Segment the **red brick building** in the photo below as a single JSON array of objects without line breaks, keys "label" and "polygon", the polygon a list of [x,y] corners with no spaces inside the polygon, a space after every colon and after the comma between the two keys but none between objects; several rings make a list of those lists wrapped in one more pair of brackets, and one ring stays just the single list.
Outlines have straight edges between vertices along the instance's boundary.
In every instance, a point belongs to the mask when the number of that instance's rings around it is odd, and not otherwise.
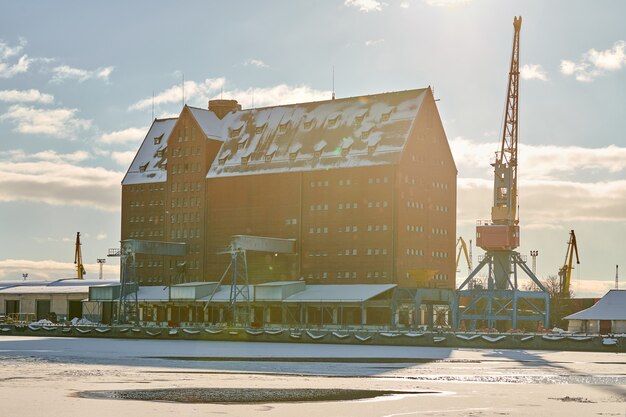
[{"label": "red brick building", "polygon": [[453,288],[455,275],[456,189],[456,169],[431,90],[423,89],[300,104],[241,110],[234,100],[212,100],[207,110],[185,106],[177,119],[155,120],[122,184],[122,239],[131,238],[187,242],[189,251],[184,259],[138,257],[136,270],[141,284],[163,284],[185,281],[217,281],[225,271],[230,258],[216,254],[229,244],[231,236],[241,234],[297,239],[297,255],[248,253],[250,283],[303,278],[309,283],[395,283],[402,287],[431,286]]}]

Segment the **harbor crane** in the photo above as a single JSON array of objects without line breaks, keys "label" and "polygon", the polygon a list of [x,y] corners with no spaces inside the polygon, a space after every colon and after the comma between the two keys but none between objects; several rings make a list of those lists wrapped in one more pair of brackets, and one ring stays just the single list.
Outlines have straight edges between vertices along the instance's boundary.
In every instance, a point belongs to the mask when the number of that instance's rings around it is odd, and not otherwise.
[{"label": "harbor crane", "polygon": [[560,295],[564,297],[570,297],[570,286],[573,260],[574,254],[576,257],[576,264],[580,264],[576,236],[574,230],[570,231],[565,260],[563,266],[560,268],[558,273],[560,285],[559,289],[560,291]]},{"label": "harbor crane", "polygon": [[77,279],[81,280],[84,279],[84,275],[86,274],[82,261],[82,257],[80,237],[80,232],[77,232],[76,236],[75,249],[75,258],[74,262],[77,266]]},{"label": "harbor crane", "polygon": [[472,262],[470,252],[471,254],[471,239],[470,242],[470,248],[468,254],[468,247],[465,241],[462,237],[458,237],[456,245],[457,249],[456,264],[456,272],[460,272],[459,264],[462,254],[463,254],[467,264],[468,270],[470,273],[472,270]]},{"label": "harbor crane", "polygon": [[[459,287],[457,297],[469,300],[467,305],[461,307],[460,303],[455,325],[458,329],[461,320],[469,321],[471,327],[475,327],[477,321],[483,321],[489,328],[502,327],[518,328],[518,320],[533,321],[543,321],[545,327],[549,324],[549,295],[543,285],[526,264],[525,260],[515,249],[520,245],[520,230],[518,212],[518,144],[519,86],[520,74],[519,65],[521,16],[514,18],[513,25],[514,29],[512,50],[507,91],[505,116],[501,142],[492,165],[494,169],[493,201],[490,220],[478,221],[476,228],[476,245],[486,251],[477,266]],[[522,291],[518,289],[518,269],[526,274],[537,286],[541,291]],[[488,267],[487,288],[472,286],[473,279],[484,267]]]}]

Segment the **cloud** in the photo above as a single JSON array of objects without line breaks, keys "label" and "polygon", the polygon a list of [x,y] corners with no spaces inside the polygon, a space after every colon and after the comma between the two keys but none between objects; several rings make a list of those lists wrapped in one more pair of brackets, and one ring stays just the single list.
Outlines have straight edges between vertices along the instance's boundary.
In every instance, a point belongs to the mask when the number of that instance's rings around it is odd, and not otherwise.
[{"label": "cloud", "polygon": [[136,151],[132,151],[118,152],[116,151],[111,153],[111,157],[115,162],[124,167],[129,167],[131,164],[137,152]]},{"label": "cloud", "polygon": [[257,107],[272,106],[274,105],[300,103],[313,101],[328,100],[331,98],[332,92],[328,90],[327,91],[317,90],[307,86],[289,86],[285,84],[281,84],[272,87],[250,88],[244,90],[238,89],[223,92],[223,96],[235,99],[240,103],[253,103]]},{"label": "cloud", "polygon": [[88,167],[76,165],[76,162],[84,160],[87,156],[81,151],[69,154],[59,154],[52,151],[41,152],[32,156],[18,157],[24,152],[19,150],[0,154],[0,202],[25,201],[61,206],[77,206],[115,212],[120,211],[120,200],[119,185],[123,176],[123,172],[113,171],[99,167]]},{"label": "cloud", "polygon": [[12,65],[9,64],[0,60],[0,78],[11,78],[18,74],[27,72],[31,61],[29,59],[27,55],[24,55],[19,58],[18,62]]},{"label": "cloud", "polygon": [[467,3],[471,1],[472,0],[425,0],[426,4],[432,7],[451,7]]},{"label": "cloud", "polygon": [[[574,221],[589,222],[608,222],[615,223],[626,222],[626,179],[595,181],[589,179],[589,172],[617,175],[626,171],[626,148],[613,145],[601,148],[596,148],[520,145],[520,179],[519,185],[524,227],[531,229],[559,229]],[[450,143],[459,172],[458,189],[458,225],[474,225],[475,219],[487,219],[492,201],[493,169],[489,164],[493,158],[494,152],[498,147],[498,143],[481,143],[462,138],[454,138]]]},{"label": "cloud", "polygon": [[410,7],[410,3],[407,1],[402,1],[399,5],[400,8],[402,8],[406,9]]},{"label": "cloud", "polygon": [[65,108],[49,109],[43,109],[18,105],[12,105],[5,114],[0,116],[0,121],[9,121],[16,124],[14,131],[26,134],[42,134],[57,137],[73,137],[80,131],[90,129],[92,124],[91,120],[80,119],[75,116],[78,110]]},{"label": "cloud", "polygon": [[592,48],[583,54],[580,60],[576,62],[569,60],[561,60],[560,67],[561,73],[568,76],[573,75],[577,81],[586,82],[590,82],[609,71],[614,71],[619,70],[626,66],[626,42],[622,40],[618,40],[612,47],[602,51],[598,51]]},{"label": "cloud", "polygon": [[365,43],[364,43],[366,47],[374,46],[384,42],[384,39],[380,38],[381,39],[369,40],[365,41]]},{"label": "cloud", "polygon": [[[185,96],[187,100],[192,100],[198,97],[209,96],[223,88],[225,82],[225,78],[215,78],[211,79],[206,79],[202,82],[188,81],[184,82],[185,92]],[[129,110],[140,110],[152,107],[153,99],[155,105],[159,105],[180,102],[182,101],[182,90],[181,85],[175,85],[154,96],[154,100],[151,96],[138,101],[129,107]]]},{"label": "cloud", "polygon": [[140,142],[145,136],[149,128],[147,127],[140,127],[138,128],[132,127],[126,129],[115,131],[108,133],[103,134],[99,139],[102,143],[109,144],[124,144],[136,142]]},{"label": "cloud", "polygon": [[9,102],[20,102],[39,103],[48,104],[54,102],[54,97],[49,94],[45,94],[35,89],[31,89],[27,90],[0,90],[0,101]]},{"label": "cloud", "polygon": [[96,240],[100,240],[99,241],[107,239],[108,235],[105,233],[99,233],[98,235],[97,233]]},{"label": "cloud", "polygon": [[[331,91],[317,90],[305,85],[299,86],[290,86],[283,84],[267,87],[253,87],[246,89],[240,89],[222,90],[226,82],[225,78],[207,79],[199,83],[192,81],[185,81],[185,94],[188,101],[202,101],[206,104],[206,100],[223,97],[235,99],[244,105],[254,103],[256,107],[323,100],[331,98]],[[180,86],[174,86],[154,96],[156,105],[180,102],[182,95]],[[140,110],[152,106],[152,97],[147,97],[130,106],[128,110]],[[177,114],[165,113],[158,118],[177,117]]]},{"label": "cloud", "polygon": [[243,65],[246,66],[254,66],[260,68],[269,68],[269,65],[260,60],[254,59],[249,59],[245,61],[244,61]]},{"label": "cloud", "polygon": [[524,64],[520,69],[520,74],[523,79],[528,80],[532,80],[534,79],[543,81],[547,81],[547,75],[544,69],[538,64]]},{"label": "cloud", "polygon": [[[626,170],[626,147],[611,145],[600,148],[586,148],[574,146],[539,145],[529,145],[519,144],[519,163],[524,172],[523,177],[529,180],[542,180],[557,179],[577,172],[598,170],[607,173],[618,173]],[[472,171],[477,168],[489,177],[493,171],[489,164],[494,155],[495,150],[499,148],[499,142],[477,142],[460,137],[456,137],[449,142],[460,172],[466,171]]]},{"label": "cloud", "polygon": [[[66,278],[72,278],[76,277],[76,265],[72,262],[61,262],[53,260],[37,260],[15,259],[2,259],[0,262],[0,279],[9,280],[17,280],[22,281],[22,273],[28,273],[27,281],[33,281],[38,280],[49,281]],[[119,277],[119,266],[114,264],[105,264],[103,267],[103,275],[105,279],[114,279]],[[97,279],[99,275],[99,265],[96,263],[91,264],[87,263],[84,266],[87,272],[87,278],[92,279]]]},{"label": "cloud", "polygon": [[24,47],[26,43],[25,39],[21,38],[18,45],[13,47],[8,45],[4,40],[0,39],[0,61],[6,60],[8,58],[18,55],[22,52]]},{"label": "cloud", "polygon": [[361,11],[366,13],[372,11],[381,11],[383,6],[387,4],[377,0],[345,0],[344,5],[348,7],[353,7],[357,8]]},{"label": "cloud", "polygon": [[51,82],[59,84],[67,80],[74,79],[81,83],[91,79],[98,79],[107,82],[114,68],[113,66],[99,68],[95,70],[88,70],[71,67],[67,65],[62,65],[51,69],[53,75]]}]

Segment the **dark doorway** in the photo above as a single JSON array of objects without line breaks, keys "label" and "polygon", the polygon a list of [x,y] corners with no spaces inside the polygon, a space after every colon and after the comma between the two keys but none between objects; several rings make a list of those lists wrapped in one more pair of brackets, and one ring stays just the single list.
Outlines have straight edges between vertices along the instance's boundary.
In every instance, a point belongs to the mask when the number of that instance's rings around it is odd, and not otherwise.
[{"label": "dark doorway", "polygon": [[18,300],[6,300],[5,303],[5,314],[8,316],[15,315],[19,313],[20,311],[20,301]]},{"label": "dark doorway", "polygon": [[82,302],[79,300],[69,300],[68,303],[68,311],[67,320],[71,320],[74,318],[82,319]]},{"label": "dark doorway", "polygon": [[599,333],[602,334],[606,334],[611,333],[612,326],[611,325],[611,321],[609,320],[600,320],[599,329]]},{"label": "dark doorway", "polygon": [[113,303],[111,302],[103,302],[102,305],[102,313],[101,322],[104,324],[112,324],[113,316]]},{"label": "dark doorway", "polygon": [[45,318],[49,315],[50,311],[50,300],[36,300],[36,320],[38,321]]}]

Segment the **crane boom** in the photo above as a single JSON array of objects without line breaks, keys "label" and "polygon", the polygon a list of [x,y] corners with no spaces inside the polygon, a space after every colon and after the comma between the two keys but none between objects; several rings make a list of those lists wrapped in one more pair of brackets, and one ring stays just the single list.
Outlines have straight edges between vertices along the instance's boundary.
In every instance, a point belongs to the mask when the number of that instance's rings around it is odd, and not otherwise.
[{"label": "crane boom", "polygon": [[576,237],[574,230],[571,230],[569,238],[564,264],[559,271],[560,285],[560,289],[561,295],[565,296],[569,296],[570,292],[571,273],[573,268],[573,258],[575,253],[576,259],[576,263],[580,265],[579,258]]},{"label": "crane boom", "polygon": [[479,222],[477,228],[477,236],[476,245],[485,250],[513,250],[519,246],[519,221],[517,211],[517,202],[518,128],[519,69],[520,36],[522,17],[514,17],[513,27],[514,25],[513,43],[509,73],[505,117],[500,147],[493,165],[494,171],[493,203],[490,222]]},{"label": "crane boom", "polygon": [[460,272],[459,266],[459,262],[461,258],[461,255],[464,254],[467,264],[469,272],[473,271],[472,270],[472,266],[470,256],[469,257],[467,246],[465,240],[461,237],[460,236],[457,240],[457,244],[456,245],[458,249],[457,251],[456,262],[456,266],[457,272]]},{"label": "crane boom", "polygon": [[508,91],[506,101],[506,110],[500,150],[496,155],[496,160],[494,164],[494,201],[491,215],[493,223],[509,225],[518,224],[517,213],[517,177],[518,127],[519,66],[520,34],[522,20],[521,17],[514,17],[514,35],[508,83]]}]

